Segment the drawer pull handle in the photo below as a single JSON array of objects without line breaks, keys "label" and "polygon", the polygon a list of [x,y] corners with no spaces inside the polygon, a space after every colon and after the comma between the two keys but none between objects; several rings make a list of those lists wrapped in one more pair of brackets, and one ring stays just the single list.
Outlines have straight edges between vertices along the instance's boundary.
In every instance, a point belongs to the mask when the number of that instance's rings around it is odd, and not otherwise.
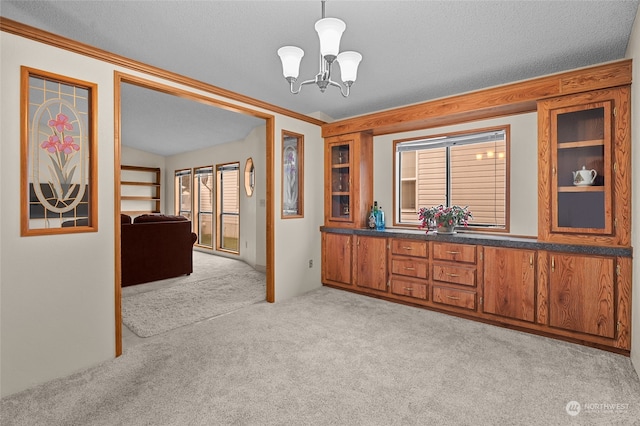
[{"label": "drawer pull handle", "polygon": [[458,254],[461,252],[457,251],[446,251],[446,253],[451,254]]},{"label": "drawer pull handle", "polygon": [[408,250],[412,250],[412,247],[410,247],[406,246],[408,247],[403,247],[403,249]]},{"label": "drawer pull handle", "polygon": [[459,277],[459,275],[458,274],[446,273],[447,276],[452,277]]},{"label": "drawer pull handle", "polygon": [[408,270],[412,270],[412,271],[416,269],[412,267],[406,267],[403,269]]},{"label": "drawer pull handle", "polygon": [[413,289],[409,287],[404,287],[404,290],[408,291],[412,291]]},{"label": "drawer pull handle", "polygon": [[459,297],[449,296],[445,296],[449,299],[456,300],[460,300],[460,298]]}]

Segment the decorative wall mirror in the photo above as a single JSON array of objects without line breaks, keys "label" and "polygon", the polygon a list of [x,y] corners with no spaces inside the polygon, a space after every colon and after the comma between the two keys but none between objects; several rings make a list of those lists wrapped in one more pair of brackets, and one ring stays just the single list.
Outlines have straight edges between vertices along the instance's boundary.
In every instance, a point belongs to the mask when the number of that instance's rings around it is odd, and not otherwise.
[{"label": "decorative wall mirror", "polygon": [[251,197],[254,191],[255,185],[255,169],[254,164],[252,158],[248,158],[245,165],[244,178],[244,183],[246,195],[249,197]]},{"label": "decorative wall mirror", "polygon": [[303,153],[304,137],[303,135],[283,130],[282,135],[282,202],[281,218],[299,218],[303,217],[303,190],[304,186],[303,179],[304,175],[303,170]]}]

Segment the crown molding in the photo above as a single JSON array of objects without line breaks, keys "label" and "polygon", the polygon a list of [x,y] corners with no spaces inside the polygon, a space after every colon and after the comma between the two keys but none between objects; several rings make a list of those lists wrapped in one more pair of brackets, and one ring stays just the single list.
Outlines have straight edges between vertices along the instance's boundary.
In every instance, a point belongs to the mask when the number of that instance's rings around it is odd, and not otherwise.
[{"label": "crown molding", "polygon": [[61,36],[0,16],[0,31],[12,34],[61,49],[132,70],[140,72],[203,91],[275,113],[320,126],[327,123],[324,121],[234,92],[191,78],[134,60]]}]

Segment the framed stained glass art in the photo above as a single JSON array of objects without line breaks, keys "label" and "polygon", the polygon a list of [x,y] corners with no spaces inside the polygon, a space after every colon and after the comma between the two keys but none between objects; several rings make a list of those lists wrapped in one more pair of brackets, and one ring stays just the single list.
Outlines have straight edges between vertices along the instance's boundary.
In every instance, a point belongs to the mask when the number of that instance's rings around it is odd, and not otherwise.
[{"label": "framed stained glass art", "polygon": [[283,130],[282,135],[282,213],[281,215],[283,219],[290,218],[300,218],[304,217],[303,209],[304,203],[303,191],[304,187],[304,154],[303,150],[304,144],[304,136],[299,134]]},{"label": "framed stained glass art", "polygon": [[96,143],[97,85],[43,71],[22,67],[21,72],[21,236],[27,236],[97,231],[97,156]]}]

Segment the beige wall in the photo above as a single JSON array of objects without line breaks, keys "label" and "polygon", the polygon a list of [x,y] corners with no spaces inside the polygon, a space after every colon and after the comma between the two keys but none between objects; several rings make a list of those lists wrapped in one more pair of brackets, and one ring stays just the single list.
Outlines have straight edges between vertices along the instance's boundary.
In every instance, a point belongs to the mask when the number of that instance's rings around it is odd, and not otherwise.
[{"label": "beige wall", "polygon": [[[2,120],[0,131],[0,192],[1,199],[0,248],[0,385],[2,397],[37,384],[81,370],[113,358],[115,353],[114,264],[114,225],[115,221],[114,178],[114,71],[118,70],[213,98],[219,97],[72,53],[0,31],[0,80]],[[19,179],[20,175],[20,65],[27,66],[98,84],[98,232],[49,236],[20,237]],[[275,245],[275,288],[276,302],[320,286],[320,234],[318,230],[322,223],[323,177],[322,161],[309,161],[305,171],[305,218],[294,220],[280,220],[280,136],[282,128],[305,135],[305,151],[310,159],[322,159],[323,143],[319,126],[276,114],[274,131],[276,148],[274,189]],[[63,264],[52,254],[63,249],[71,255],[71,261]],[[314,260],[314,268],[308,269],[308,259]],[[260,179],[258,185],[267,185]],[[266,195],[266,186],[260,190]]]},{"label": "beige wall", "polygon": [[[259,126],[250,133],[244,140],[223,144],[214,145],[208,148],[167,157],[166,161],[164,182],[165,188],[164,194],[167,204],[166,214],[174,214],[173,210],[175,194],[173,177],[176,170],[205,166],[213,166],[215,180],[215,167],[219,164],[238,162],[240,166],[240,251],[239,256],[198,247],[199,251],[212,252],[224,256],[234,258],[239,258],[258,269],[266,269],[266,207],[264,202],[266,198],[266,126]],[[256,187],[252,196],[247,197],[244,187],[244,168],[246,161],[250,156],[253,160],[256,172]],[[214,217],[214,227],[216,226]]]},{"label": "beige wall", "polygon": [[[638,221],[640,208],[640,122],[638,118],[640,113],[640,10],[639,8],[635,21],[627,51],[627,58],[634,58],[632,81],[632,104],[631,109],[632,125],[632,218],[637,220],[632,220],[632,245],[636,251],[640,248],[640,225]],[[640,257],[636,252],[633,263],[632,303],[631,350],[631,358],[636,371],[640,376]]]},{"label": "beige wall", "polygon": [[374,199],[383,207],[388,228],[392,223],[393,201],[393,164],[394,160],[393,141],[399,139],[406,139],[439,134],[507,125],[510,125],[510,233],[514,235],[529,236],[537,236],[537,199],[538,195],[537,184],[537,113],[529,113],[496,119],[478,121],[474,122],[425,130],[378,136],[374,138]]}]

